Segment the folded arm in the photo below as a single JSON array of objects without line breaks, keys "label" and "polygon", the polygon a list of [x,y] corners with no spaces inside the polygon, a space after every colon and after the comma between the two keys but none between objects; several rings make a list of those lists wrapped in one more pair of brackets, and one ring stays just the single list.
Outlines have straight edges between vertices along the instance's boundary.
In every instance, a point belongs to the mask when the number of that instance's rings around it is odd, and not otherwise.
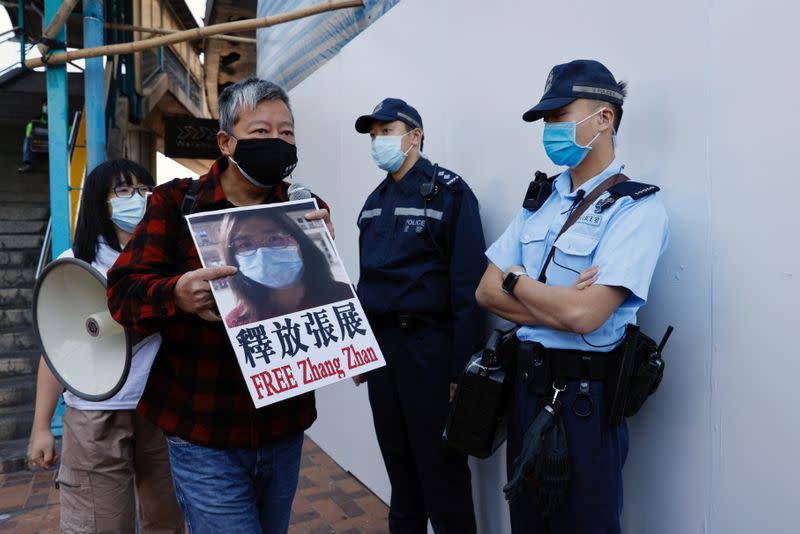
[{"label": "folded arm", "polygon": [[[502,282],[506,274],[491,262],[482,278],[476,294],[479,304],[505,319],[522,325],[543,325],[552,326],[547,321],[547,314],[541,310],[528,306],[518,298],[519,285],[527,276],[521,277],[514,289],[514,295],[509,295],[502,290]],[[598,280],[598,268],[593,266],[581,272],[575,283],[571,288],[561,288],[581,292],[592,286]],[[513,266],[508,272],[525,272],[524,268],[520,266]]]},{"label": "folded arm", "polygon": [[538,318],[516,298],[502,291],[502,283],[505,273],[498,268],[495,264],[489,263],[475,294],[478,304],[491,312],[507,320],[518,324],[529,325],[542,324],[540,319]]},{"label": "folded arm", "polygon": [[517,265],[510,267],[505,274],[495,265],[490,263],[476,293],[476,297],[481,305],[504,318],[525,325],[542,325],[559,330],[580,333],[589,333],[599,328],[624,301],[628,292],[623,288],[598,285],[593,284],[597,279],[597,269],[593,267],[582,272],[575,284],[570,287],[548,286],[525,275],[520,277],[513,290],[513,295],[506,294],[502,288],[502,282],[507,272],[525,272],[524,267]]}]

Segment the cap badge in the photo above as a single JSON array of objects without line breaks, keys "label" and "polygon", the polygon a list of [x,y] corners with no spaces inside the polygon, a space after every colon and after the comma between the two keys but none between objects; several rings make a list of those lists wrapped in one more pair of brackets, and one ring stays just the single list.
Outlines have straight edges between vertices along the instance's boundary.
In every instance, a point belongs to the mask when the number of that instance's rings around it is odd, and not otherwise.
[{"label": "cap badge", "polygon": [[551,70],[546,81],[544,91],[545,95],[550,89],[552,85],[553,77],[553,71],[551,68]]}]

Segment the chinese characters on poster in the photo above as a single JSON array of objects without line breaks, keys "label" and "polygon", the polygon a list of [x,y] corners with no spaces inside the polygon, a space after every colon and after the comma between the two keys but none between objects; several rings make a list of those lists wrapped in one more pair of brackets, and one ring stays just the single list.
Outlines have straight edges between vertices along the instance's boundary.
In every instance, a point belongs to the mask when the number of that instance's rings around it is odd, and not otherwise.
[{"label": "chinese characters on poster", "polygon": [[285,203],[238,208],[194,214],[187,217],[192,235],[204,267],[231,265],[239,269],[235,275],[210,282],[219,312],[224,323],[255,406],[261,407],[355,376],[384,365],[384,359],[323,221],[307,221],[303,215],[316,209],[316,200],[310,199]]}]

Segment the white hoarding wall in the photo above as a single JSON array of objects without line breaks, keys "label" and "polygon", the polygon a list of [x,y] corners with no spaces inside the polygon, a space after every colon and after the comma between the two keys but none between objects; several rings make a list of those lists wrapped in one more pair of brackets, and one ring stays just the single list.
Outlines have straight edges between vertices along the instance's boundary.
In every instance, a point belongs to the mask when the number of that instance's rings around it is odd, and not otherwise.
[{"label": "white hoarding wall", "polygon": [[[667,375],[657,395],[631,423],[631,449],[625,469],[624,532],[655,534],[799,532],[800,518],[795,512],[800,466],[793,460],[800,433],[794,416],[800,370],[800,351],[795,342],[796,302],[800,301],[799,241],[790,224],[796,205],[797,89],[800,77],[786,39],[794,33],[800,7],[790,2],[633,1],[564,3],[403,0],[291,92],[296,119],[300,164],[295,176],[331,203],[338,247],[351,278],[358,279],[357,216],[364,200],[382,177],[370,160],[368,137],[355,133],[353,122],[386,96],[405,98],[419,110],[425,123],[425,153],[463,176],[479,198],[487,243],[496,239],[515,213],[534,170],[555,171],[541,148],[541,124],[524,124],[520,115],[539,99],[550,66],[576,58],[598,58],[630,86],[619,137],[619,153],[631,178],[658,184],[671,218],[671,244],[654,277],[649,303],[639,315],[645,330],[659,336],[668,323],[677,327],[666,352]],[[319,420],[309,433],[332,457],[386,500],[389,496],[388,483],[374,436],[366,390],[345,382],[318,391]],[[500,490],[505,479],[503,451],[488,461],[474,462],[475,498],[482,533],[508,532],[506,510]]]}]

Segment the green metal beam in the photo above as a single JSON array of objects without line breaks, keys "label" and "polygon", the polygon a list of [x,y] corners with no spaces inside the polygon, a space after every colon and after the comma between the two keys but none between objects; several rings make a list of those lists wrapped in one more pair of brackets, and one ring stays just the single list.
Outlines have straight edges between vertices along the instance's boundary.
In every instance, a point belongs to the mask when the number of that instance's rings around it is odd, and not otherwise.
[{"label": "green metal beam", "polygon": [[[47,66],[48,130],[50,186],[50,202],[52,225],[52,258],[56,258],[64,251],[70,247],[69,186],[68,125],[68,104],[66,64]],[[61,0],[45,0],[45,26],[50,23],[61,4]],[[66,31],[63,27],[54,38],[59,42],[66,43]],[[55,52],[58,50],[51,50],[47,52]]]}]

